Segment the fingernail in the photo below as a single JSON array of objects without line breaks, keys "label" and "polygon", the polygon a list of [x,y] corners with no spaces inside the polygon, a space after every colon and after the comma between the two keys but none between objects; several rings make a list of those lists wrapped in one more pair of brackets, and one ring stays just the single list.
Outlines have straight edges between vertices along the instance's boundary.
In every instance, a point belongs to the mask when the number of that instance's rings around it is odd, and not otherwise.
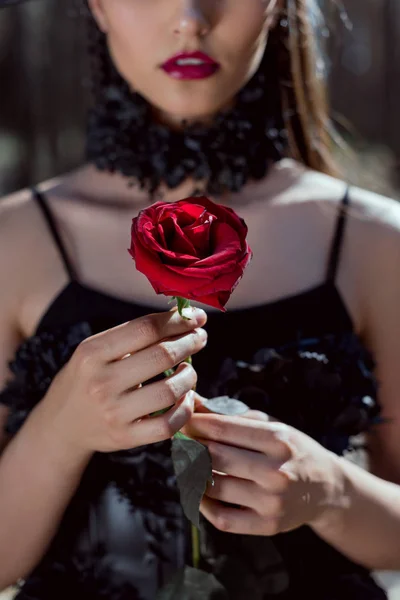
[{"label": "fingernail", "polygon": [[199,308],[195,307],[190,307],[183,309],[182,314],[187,318],[194,321],[197,325],[204,325],[207,320],[207,315],[205,311]]},{"label": "fingernail", "polygon": [[175,372],[175,374],[182,372],[184,369],[189,367],[189,363],[185,362],[180,363]]},{"label": "fingernail", "polygon": [[194,410],[195,400],[195,394],[193,390],[190,390],[186,395],[186,399],[190,406],[192,410]]},{"label": "fingernail", "polygon": [[208,340],[208,335],[206,331],[204,329],[200,328],[198,329],[195,330],[195,331],[199,336],[202,341],[205,342]]},{"label": "fingernail", "polygon": [[197,308],[195,310],[195,318],[198,325],[204,325],[207,321],[207,315],[205,311],[201,309]]}]

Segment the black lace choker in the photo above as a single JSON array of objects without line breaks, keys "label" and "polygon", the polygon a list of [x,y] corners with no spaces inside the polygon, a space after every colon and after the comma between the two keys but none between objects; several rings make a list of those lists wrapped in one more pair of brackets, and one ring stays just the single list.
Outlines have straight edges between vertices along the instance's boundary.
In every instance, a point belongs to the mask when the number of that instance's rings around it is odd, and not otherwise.
[{"label": "black lace choker", "polygon": [[220,195],[227,191],[237,192],[250,180],[263,179],[271,165],[285,156],[287,145],[287,132],[284,125],[278,83],[273,73],[263,74],[269,71],[265,56],[257,73],[239,93],[234,107],[217,115],[211,126],[191,125],[180,131],[174,131],[153,121],[150,104],[137,93],[132,93],[127,83],[118,75],[110,84],[103,86],[98,95],[95,105],[89,113],[87,151],[88,160],[94,163],[98,169],[121,173],[153,196],[162,184],[174,189],[189,177],[199,184],[194,192]]}]

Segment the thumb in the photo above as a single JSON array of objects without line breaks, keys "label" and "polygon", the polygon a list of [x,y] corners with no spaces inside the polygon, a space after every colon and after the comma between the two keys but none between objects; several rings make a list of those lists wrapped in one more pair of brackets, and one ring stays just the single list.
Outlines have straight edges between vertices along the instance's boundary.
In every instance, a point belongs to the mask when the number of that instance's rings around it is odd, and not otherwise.
[{"label": "thumb", "polygon": [[211,411],[204,405],[204,401],[208,400],[207,399],[196,392],[195,393],[194,413],[211,413]]},{"label": "thumb", "polygon": [[244,418],[261,421],[268,422],[275,421],[277,420],[269,416],[268,414],[261,411],[255,410],[249,410],[249,411],[242,415],[240,415]]}]

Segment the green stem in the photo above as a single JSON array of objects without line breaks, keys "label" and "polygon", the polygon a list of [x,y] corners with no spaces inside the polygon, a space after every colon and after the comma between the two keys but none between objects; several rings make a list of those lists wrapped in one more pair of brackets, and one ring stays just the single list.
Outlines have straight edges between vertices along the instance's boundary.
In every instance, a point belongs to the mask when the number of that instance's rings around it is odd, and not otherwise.
[{"label": "green stem", "polygon": [[[200,561],[200,540],[199,531],[192,523],[191,527],[192,539],[192,557],[193,567],[198,570]],[[186,360],[187,363],[191,365],[193,364],[192,358],[190,355]],[[195,386],[194,389],[195,392]]]},{"label": "green stem", "polygon": [[193,567],[198,570],[200,563],[200,541],[199,530],[192,523],[191,527],[192,537],[192,557]]},{"label": "green stem", "polygon": [[186,320],[190,320],[188,317],[184,316],[182,311],[186,308],[190,308],[190,300],[180,297],[176,297],[173,299],[175,299],[177,303],[178,311],[181,317]]},{"label": "green stem", "polygon": [[[200,551],[200,540],[199,531],[192,523],[191,527],[192,547],[192,557],[193,567],[198,570],[199,567],[201,554]],[[179,297],[175,297],[171,300],[176,300],[179,314],[183,319],[190,320],[183,315],[182,311],[186,308],[190,308],[190,301],[186,299]],[[177,432],[174,437],[177,438],[185,438],[186,436],[180,432]],[[193,364],[191,355],[184,361],[191,365]],[[174,370],[172,369],[164,373],[167,376],[173,375]],[[153,414],[163,414],[165,410]]]}]

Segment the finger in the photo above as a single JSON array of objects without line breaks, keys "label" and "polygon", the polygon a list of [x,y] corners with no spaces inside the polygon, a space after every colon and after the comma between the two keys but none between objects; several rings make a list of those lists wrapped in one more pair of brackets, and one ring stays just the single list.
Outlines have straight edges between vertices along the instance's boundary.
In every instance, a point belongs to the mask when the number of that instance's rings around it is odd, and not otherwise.
[{"label": "finger", "polygon": [[[266,421],[275,421],[278,420],[261,411],[250,410],[240,415],[245,418],[267,422]],[[207,399],[203,397],[196,393],[195,402],[195,413],[215,414],[204,403]]]},{"label": "finger", "polygon": [[231,533],[239,534],[260,535],[260,528],[261,520],[258,514],[254,511],[248,508],[238,508],[226,507],[218,501],[204,496],[200,507],[200,511],[207,520],[219,530]]},{"label": "finger", "polygon": [[141,387],[141,388],[123,395],[115,405],[115,414],[119,422],[126,423],[132,422],[137,419],[158,411],[170,407],[175,404],[196,385],[197,379],[197,375],[192,366],[186,363],[182,363],[173,375],[161,381]]},{"label": "finger", "polygon": [[278,470],[283,464],[281,461],[275,461],[263,453],[242,449],[212,441],[207,441],[199,438],[201,443],[207,446],[212,458],[212,464],[213,470],[238,478],[255,482],[269,492],[283,493],[286,486],[286,476]]},{"label": "finger", "polygon": [[144,445],[156,443],[169,439],[178,431],[182,428],[185,423],[191,418],[194,408],[194,402],[193,393],[191,390],[181,401],[177,403],[175,407],[162,416],[144,419],[132,424],[129,430],[126,448],[138,447]]},{"label": "finger", "polygon": [[191,319],[183,319],[177,311],[171,311],[147,315],[131,321],[126,322],[110,329],[92,336],[80,344],[80,353],[94,361],[107,362],[118,360],[127,355],[152,346],[163,340],[181,335],[205,324],[207,320],[207,315],[203,310],[196,308],[190,308],[188,314]]},{"label": "finger", "polygon": [[227,445],[264,453],[274,460],[286,462],[291,456],[290,446],[286,440],[290,434],[290,428],[281,422],[267,422],[239,417],[229,417],[212,414],[195,414],[186,427],[187,435],[194,438],[222,442]]},{"label": "finger", "polygon": [[116,383],[116,393],[122,393],[128,390],[138,384],[145,382],[184,361],[187,357],[197,353],[207,344],[207,333],[202,329],[195,329],[194,331],[186,334],[175,339],[171,339],[161,342],[124,359],[108,364],[105,368],[109,371],[107,376]]},{"label": "finger", "polygon": [[242,415],[244,418],[267,422],[269,421],[274,422],[272,421],[277,421],[276,419],[261,411],[253,410],[249,410],[249,411]]},{"label": "finger", "polygon": [[210,414],[212,412],[202,403],[207,399],[202,396],[196,392],[195,393],[195,412],[204,413]]},{"label": "finger", "polygon": [[246,508],[256,509],[257,505],[260,501],[260,495],[257,486],[254,482],[225,475],[214,473],[213,476],[213,485],[209,484],[205,493],[207,497],[217,500],[239,505]]}]

